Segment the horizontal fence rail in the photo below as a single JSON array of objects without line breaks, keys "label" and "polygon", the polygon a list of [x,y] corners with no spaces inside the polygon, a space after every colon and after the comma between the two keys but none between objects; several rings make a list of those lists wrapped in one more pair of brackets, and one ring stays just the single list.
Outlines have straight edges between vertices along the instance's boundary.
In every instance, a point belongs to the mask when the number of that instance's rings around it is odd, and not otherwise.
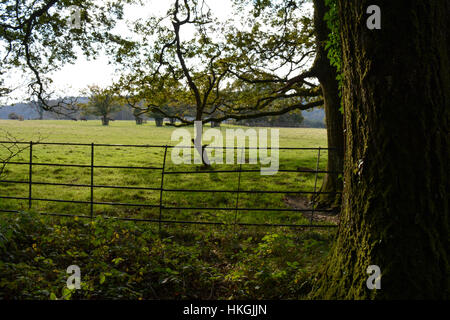
[{"label": "horizontal fence rail", "polygon": [[[29,162],[0,161],[0,164],[28,166],[28,180],[24,181],[12,180],[0,180],[0,184],[28,184],[28,197],[20,197],[0,194],[0,199],[19,200],[28,201],[28,209],[32,209],[33,201],[83,204],[90,205],[90,215],[81,215],[62,213],[39,212],[39,214],[53,216],[86,218],[94,219],[94,205],[126,206],[159,209],[159,219],[102,216],[107,219],[115,219],[129,221],[158,223],[160,228],[162,224],[177,224],[218,225],[230,225],[230,223],[215,221],[203,221],[171,220],[163,219],[163,210],[230,211],[235,211],[235,220],[231,225],[242,226],[285,227],[301,228],[305,227],[322,228],[332,228],[337,226],[333,224],[313,224],[314,214],[318,212],[333,213],[332,209],[318,209],[315,202],[316,196],[322,194],[342,194],[338,192],[327,192],[317,191],[317,184],[318,174],[342,174],[342,172],[319,170],[319,164],[321,151],[333,151],[333,148],[291,147],[278,147],[273,149],[284,150],[294,150],[317,151],[316,170],[302,169],[280,169],[275,171],[290,173],[310,173],[315,174],[314,191],[294,190],[240,190],[242,172],[260,172],[260,169],[243,169],[241,164],[238,170],[213,170],[191,171],[166,171],[167,150],[173,148],[186,148],[195,149],[195,146],[143,145],[78,143],[46,142],[26,142],[0,141],[0,145],[5,144],[29,145]],[[162,166],[123,166],[95,165],[94,151],[96,147],[157,148],[164,150],[164,154]],[[203,173],[233,173],[238,174],[238,190],[190,189],[176,189],[164,187],[164,175],[193,174],[201,174]],[[100,185],[94,183],[94,169],[161,170],[161,187],[122,186]],[[282,208],[245,208],[239,207],[239,194],[307,194],[314,195],[311,209]],[[235,207],[209,207],[167,206],[163,204],[164,192],[213,193],[231,193],[237,195]],[[33,161],[33,148],[37,145],[73,146],[90,147],[90,164],[39,163]],[[90,183],[86,184],[43,182],[33,181],[33,170],[35,166],[86,168],[90,168]],[[130,203],[94,201],[94,189],[113,189],[159,191],[159,204]],[[311,213],[309,224],[258,223],[245,223],[237,221],[237,213],[243,211],[262,211]],[[43,198],[33,197],[32,185],[51,186],[64,186],[90,189],[90,201]],[[245,150],[258,149],[250,147],[228,147],[224,146],[223,149]],[[19,213],[24,212],[19,210],[10,210],[0,208],[0,212],[13,213]],[[207,146],[206,148],[214,149],[216,148]]]}]

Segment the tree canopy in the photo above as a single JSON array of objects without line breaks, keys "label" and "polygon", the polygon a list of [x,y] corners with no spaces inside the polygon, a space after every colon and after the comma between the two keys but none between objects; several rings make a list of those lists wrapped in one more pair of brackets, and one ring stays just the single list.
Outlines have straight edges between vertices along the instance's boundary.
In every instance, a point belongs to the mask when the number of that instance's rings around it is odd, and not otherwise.
[{"label": "tree canopy", "polygon": [[121,99],[116,95],[114,91],[109,88],[101,88],[95,85],[91,85],[93,86],[89,86],[86,92],[89,96],[89,101],[84,104],[80,104],[84,114],[88,115],[90,114],[98,116],[101,116],[103,126],[104,125],[108,125],[110,120],[109,116],[113,113],[119,110],[121,106]]},{"label": "tree canopy", "polygon": [[[215,17],[205,1],[190,0],[183,1],[175,0],[165,16],[154,16],[145,21],[139,20],[134,22],[135,40],[128,39],[115,53],[115,61],[120,64],[123,75],[119,85],[125,91],[146,99],[146,106],[141,110],[156,112],[168,117],[178,119],[181,125],[191,124],[193,120],[185,116],[190,114],[196,120],[206,122],[218,122],[229,119],[237,120],[282,114],[297,109],[306,109],[322,105],[317,85],[306,81],[307,73],[298,74],[307,64],[313,53],[310,20],[301,14],[301,1],[289,5],[283,1],[276,6],[257,6],[249,9],[243,3],[236,2],[234,8],[236,15],[233,20],[220,21]],[[255,16],[240,27],[242,17],[247,14],[249,10]],[[185,113],[180,109],[167,109],[167,104],[174,104],[185,107]],[[269,30],[264,30],[263,24],[270,20]],[[284,34],[280,38],[276,36],[281,30]],[[278,12],[275,18],[271,15],[274,11]]]},{"label": "tree canopy", "polygon": [[[26,77],[26,85],[28,89],[28,94],[41,102],[45,110],[68,113],[74,112],[75,105],[68,100],[62,99],[55,105],[50,105],[46,102],[56,98],[51,86],[52,81],[50,73],[61,68],[65,64],[75,62],[77,55],[81,52],[88,57],[96,57],[101,50],[102,45],[106,43],[110,45],[115,37],[111,31],[116,24],[123,17],[123,5],[131,1],[125,0],[117,0],[102,2],[91,0],[27,0],[23,1],[13,0],[8,0],[0,2],[0,53],[1,57],[0,72],[0,97],[4,97],[16,88],[4,80],[13,73],[20,72]],[[76,16],[76,24],[71,25],[68,20]]]}]

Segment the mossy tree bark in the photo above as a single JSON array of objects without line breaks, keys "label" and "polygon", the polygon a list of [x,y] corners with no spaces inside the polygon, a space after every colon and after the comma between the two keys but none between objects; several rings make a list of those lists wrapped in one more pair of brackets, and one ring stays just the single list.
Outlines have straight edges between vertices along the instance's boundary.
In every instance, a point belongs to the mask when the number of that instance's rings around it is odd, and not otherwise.
[{"label": "mossy tree bark", "polygon": [[[311,294],[311,298],[378,299],[450,298],[449,239],[449,206],[448,202],[449,178],[449,155],[450,65],[449,24],[448,17],[450,6],[448,1],[392,0],[339,0],[341,35],[343,51],[344,99],[346,138],[343,203],[338,234],[327,262]],[[381,8],[381,30],[370,30],[366,27],[367,7],[375,3]],[[382,274],[380,290],[369,290],[366,285],[368,265],[379,265]]]},{"label": "mossy tree bark", "polygon": [[324,100],[325,118],[326,122],[328,147],[333,149],[328,151],[327,171],[333,172],[325,175],[320,191],[325,193],[321,194],[318,200],[321,206],[330,206],[339,207],[340,203],[342,187],[342,180],[339,173],[343,171],[344,155],[344,145],[343,116],[340,110],[340,99],[339,95],[336,69],[330,63],[325,46],[330,31],[324,19],[327,9],[324,0],[314,0],[314,22],[316,41],[316,56],[314,64],[312,68],[320,83]]}]

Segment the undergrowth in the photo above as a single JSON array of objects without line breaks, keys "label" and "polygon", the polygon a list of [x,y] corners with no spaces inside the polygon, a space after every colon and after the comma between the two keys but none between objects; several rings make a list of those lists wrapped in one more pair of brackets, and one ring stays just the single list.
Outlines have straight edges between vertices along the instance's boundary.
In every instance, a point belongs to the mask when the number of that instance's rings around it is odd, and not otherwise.
[{"label": "undergrowth", "polygon": [[[157,225],[100,218],[93,220],[45,216],[24,212],[17,215],[0,215],[0,299],[301,299],[306,297],[316,271],[327,254],[334,231],[270,229],[236,229],[232,227],[180,226],[163,226],[160,233]],[[81,289],[69,290],[66,285],[69,275],[66,271],[70,265],[79,265],[81,272]]]}]

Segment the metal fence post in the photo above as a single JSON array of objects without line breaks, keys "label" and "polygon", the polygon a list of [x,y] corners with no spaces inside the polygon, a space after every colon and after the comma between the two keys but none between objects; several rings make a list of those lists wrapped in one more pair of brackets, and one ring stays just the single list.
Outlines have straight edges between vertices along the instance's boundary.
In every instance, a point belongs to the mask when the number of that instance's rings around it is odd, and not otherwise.
[{"label": "metal fence post", "polygon": [[29,202],[28,205],[30,210],[32,206],[32,171],[33,153],[33,143],[34,142],[30,141],[29,146],[30,151],[29,154],[29,194],[28,198]]},{"label": "metal fence post", "polygon": [[165,170],[167,151],[167,144],[165,147],[164,154],[162,171],[161,178],[160,196],[159,211],[159,233],[161,232],[162,210],[163,206],[162,201],[163,203],[163,196],[164,178]]},{"label": "metal fence post", "polygon": [[[234,228],[234,234],[236,231],[237,220],[239,203],[240,188],[241,178],[242,168],[242,164],[241,162],[239,166],[238,181],[238,186],[237,191],[235,211]],[[245,154],[243,157],[244,150],[246,149],[242,149],[241,154],[241,161],[243,158],[245,162]],[[250,155],[249,156],[250,158]]]},{"label": "metal fence post", "polygon": [[94,156],[94,143],[91,143],[91,164],[90,189],[90,216],[91,220],[93,218],[94,208],[94,203],[93,205],[94,199]]},{"label": "metal fence post", "polygon": [[317,162],[316,165],[315,176],[314,191],[312,205],[312,210],[310,220],[310,224],[312,225],[314,213],[315,211],[316,201],[317,193],[316,188],[317,190],[317,181],[319,168],[319,164],[321,147],[319,147],[318,150]]}]

